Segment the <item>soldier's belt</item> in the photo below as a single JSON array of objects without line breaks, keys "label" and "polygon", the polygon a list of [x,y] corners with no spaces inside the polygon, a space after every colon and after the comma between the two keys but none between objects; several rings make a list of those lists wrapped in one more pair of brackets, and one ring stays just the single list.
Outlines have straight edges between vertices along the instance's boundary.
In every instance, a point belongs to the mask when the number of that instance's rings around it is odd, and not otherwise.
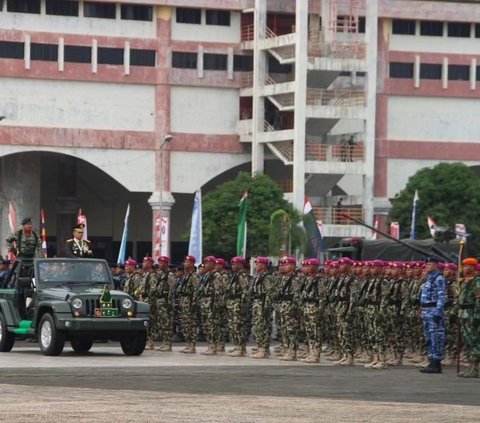
[{"label": "soldier's belt", "polygon": [[464,305],[459,305],[459,309],[473,309],[475,305],[473,304],[462,304]]},{"label": "soldier's belt", "polygon": [[429,303],[425,303],[421,304],[422,309],[423,308],[436,307],[437,305],[437,303],[435,302],[427,302]]},{"label": "soldier's belt", "polygon": [[252,296],[254,297],[252,298],[259,300],[263,300],[266,296],[266,294],[256,294]]},{"label": "soldier's belt", "polygon": [[319,300],[305,299],[303,300],[303,304],[319,304]]},{"label": "soldier's belt", "polygon": [[282,295],[281,297],[281,301],[292,301],[294,297],[293,295]]},{"label": "soldier's belt", "polygon": [[243,297],[240,295],[227,295],[227,299],[232,299],[230,300],[236,299],[240,299]]},{"label": "soldier's belt", "polygon": [[179,293],[179,297],[190,297],[191,295],[192,294],[186,293]]}]

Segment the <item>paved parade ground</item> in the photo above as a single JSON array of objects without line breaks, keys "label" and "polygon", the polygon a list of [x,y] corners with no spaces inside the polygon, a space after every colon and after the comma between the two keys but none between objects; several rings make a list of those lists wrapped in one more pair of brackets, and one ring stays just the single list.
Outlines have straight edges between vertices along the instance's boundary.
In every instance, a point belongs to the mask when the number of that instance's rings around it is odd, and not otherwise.
[{"label": "paved parade ground", "polygon": [[335,366],[325,361],[318,365],[307,365],[299,362],[287,363],[275,359],[265,360],[220,356],[186,355],[178,353],[179,347],[173,353],[145,352],[141,357],[125,357],[116,343],[96,344],[90,353],[80,355],[67,348],[60,357],[45,357],[39,351],[37,345],[21,342],[9,353],[0,354],[0,420],[12,422],[35,421],[63,422],[68,420],[86,422],[201,422],[205,421],[218,422],[388,422],[480,422],[480,379],[466,380],[456,377],[454,369],[449,367],[440,375],[424,375],[412,366],[382,370],[368,370],[360,366],[351,367]]}]

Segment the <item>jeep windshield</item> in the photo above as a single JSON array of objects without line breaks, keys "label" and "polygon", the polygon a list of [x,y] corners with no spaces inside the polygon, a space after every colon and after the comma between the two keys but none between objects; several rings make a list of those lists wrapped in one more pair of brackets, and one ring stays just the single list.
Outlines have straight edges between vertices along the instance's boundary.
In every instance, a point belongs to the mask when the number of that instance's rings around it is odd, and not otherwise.
[{"label": "jeep windshield", "polygon": [[58,284],[75,284],[86,283],[90,284],[99,283],[111,283],[111,275],[106,263],[102,260],[86,260],[72,259],[66,260],[46,259],[37,262],[37,272],[36,277],[40,283],[60,285]]}]

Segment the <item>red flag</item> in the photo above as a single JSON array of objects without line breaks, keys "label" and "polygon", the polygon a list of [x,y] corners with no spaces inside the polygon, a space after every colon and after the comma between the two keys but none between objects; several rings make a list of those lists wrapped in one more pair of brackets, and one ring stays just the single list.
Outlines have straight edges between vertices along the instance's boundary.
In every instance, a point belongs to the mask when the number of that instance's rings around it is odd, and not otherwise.
[{"label": "red flag", "polygon": [[10,229],[12,234],[15,233],[16,229],[16,213],[10,201],[9,204],[9,213],[8,217]]},{"label": "red flag", "polygon": [[157,212],[155,218],[154,240],[153,251],[153,257],[156,261],[160,257],[161,249],[161,219],[160,214],[161,213]]},{"label": "red flag", "polygon": [[77,224],[83,224],[84,226],[84,230],[83,234],[82,239],[88,239],[87,226],[87,220],[86,215],[82,213],[82,209],[80,208],[78,211],[77,220]]},{"label": "red flag", "polygon": [[390,236],[397,239],[400,239],[400,231],[399,222],[392,222],[390,228]]},{"label": "red flag", "polygon": [[45,224],[45,213],[43,209],[41,209],[41,219],[40,226],[41,232],[42,246],[42,250],[44,254],[45,257],[47,257],[47,240]]}]

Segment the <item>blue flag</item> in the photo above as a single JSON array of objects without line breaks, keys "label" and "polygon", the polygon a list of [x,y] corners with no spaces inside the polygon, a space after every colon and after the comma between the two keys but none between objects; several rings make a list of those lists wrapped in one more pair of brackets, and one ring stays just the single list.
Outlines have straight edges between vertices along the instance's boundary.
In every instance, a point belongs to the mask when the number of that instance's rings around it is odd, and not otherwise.
[{"label": "blue flag", "polygon": [[307,235],[308,241],[308,253],[311,258],[320,258],[323,247],[323,238],[319,228],[315,217],[313,211],[310,201],[307,198],[304,205],[304,211],[303,224]]},{"label": "blue flag", "polygon": [[191,226],[188,254],[194,256],[196,259],[196,265],[202,263],[202,208],[201,191],[202,190],[198,189],[195,194],[193,209],[192,213]]},{"label": "blue flag", "polygon": [[416,211],[417,203],[419,198],[418,194],[418,190],[415,190],[415,191],[412,208],[412,218],[410,235],[410,239],[415,239],[416,223]]},{"label": "blue flag", "polygon": [[128,204],[126,213],[124,221],[124,226],[121,243],[120,246],[119,253],[117,261],[118,264],[125,264],[126,247],[128,235],[128,222],[130,211],[130,204]]}]

